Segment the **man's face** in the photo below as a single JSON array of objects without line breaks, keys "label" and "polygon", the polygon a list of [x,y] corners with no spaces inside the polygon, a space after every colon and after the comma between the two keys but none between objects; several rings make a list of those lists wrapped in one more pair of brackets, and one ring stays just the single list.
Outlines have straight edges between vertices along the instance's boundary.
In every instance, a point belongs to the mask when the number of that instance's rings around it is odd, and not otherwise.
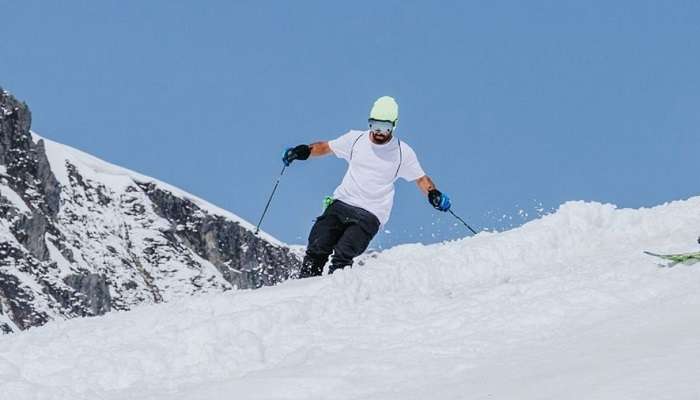
[{"label": "man's face", "polygon": [[391,138],[394,126],[394,123],[387,121],[382,121],[371,119],[369,121],[369,127],[373,143],[382,144],[389,142]]}]

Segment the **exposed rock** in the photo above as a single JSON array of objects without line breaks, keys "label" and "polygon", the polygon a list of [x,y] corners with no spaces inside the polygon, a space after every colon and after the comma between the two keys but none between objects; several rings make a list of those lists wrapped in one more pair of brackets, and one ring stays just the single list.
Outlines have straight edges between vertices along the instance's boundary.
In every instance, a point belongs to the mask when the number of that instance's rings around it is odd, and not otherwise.
[{"label": "exposed rock", "polygon": [[33,142],[30,130],[31,120],[31,113],[27,105],[18,101],[0,88],[0,165],[5,165],[9,178],[9,186],[27,200],[27,203],[39,209],[49,217],[55,217],[58,212],[60,203],[60,188],[57,180],[50,167],[46,155],[43,141]]},{"label": "exposed rock", "polygon": [[139,185],[146,193],[154,204],[156,213],[172,223],[173,229],[167,233],[178,238],[198,255],[208,260],[217,267],[227,281],[239,288],[257,288],[261,286],[273,285],[288,279],[290,270],[289,266],[296,266],[297,258],[286,248],[275,247],[260,239],[252,232],[244,228],[237,222],[227,220],[219,216],[213,216],[203,213],[199,207],[189,200],[177,197],[151,183],[140,183]]},{"label": "exposed rock", "polygon": [[2,313],[10,318],[18,328],[23,329],[33,326],[43,325],[50,319],[46,313],[39,311],[35,308],[36,300],[35,296],[31,289],[23,285],[18,278],[3,271],[0,271],[0,306]]},{"label": "exposed rock", "polygon": [[48,224],[48,221],[44,215],[36,211],[30,216],[21,216],[18,221],[11,230],[18,242],[22,244],[33,256],[40,260],[45,261],[49,260],[49,252],[46,245],[45,236]]},{"label": "exposed rock", "polygon": [[75,274],[64,278],[64,282],[75,290],[80,301],[80,309],[85,311],[87,315],[101,315],[111,310],[111,298],[107,282],[105,277],[98,274],[88,273],[86,274]]}]

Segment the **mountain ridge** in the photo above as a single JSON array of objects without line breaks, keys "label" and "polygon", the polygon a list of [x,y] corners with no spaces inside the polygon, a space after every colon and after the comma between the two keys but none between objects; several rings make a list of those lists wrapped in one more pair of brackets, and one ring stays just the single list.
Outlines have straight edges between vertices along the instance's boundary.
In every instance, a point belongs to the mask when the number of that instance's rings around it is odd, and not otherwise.
[{"label": "mountain ridge", "polygon": [[46,139],[31,131],[31,112],[28,106],[0,88],[0,332],[7,333],[42,325],[51,320],[103,314],[112,310],[128,310],[139,304],[159,302],[197,293],[274,285],[287,279],[291,270],[298,268],[299,258],[288,246],[264,232],[254,235],[251,224],[235,215],[171,185],[112,164],[76,149]]}]

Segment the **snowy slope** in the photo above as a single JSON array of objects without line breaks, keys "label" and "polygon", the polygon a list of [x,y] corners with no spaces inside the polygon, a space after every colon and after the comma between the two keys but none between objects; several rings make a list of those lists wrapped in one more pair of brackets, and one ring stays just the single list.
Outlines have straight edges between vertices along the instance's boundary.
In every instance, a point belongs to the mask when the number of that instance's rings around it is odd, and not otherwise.
[{"label": "snowy slope", "polygon": [[366,265],[335,274],[256,290],[209,294],[91,319],[52,322],[43,328],[0,338],[0,392],[13,399],[501,399],[699,399],[700,390],[700,265],[661,268],[641,250],[673,251],[694,249],[700,223],[700,197],[648,209],[632,210],[594,203],[570,202],[554,213],[514,230],[430,246],[408,245],[396,247],[366,260]]}]

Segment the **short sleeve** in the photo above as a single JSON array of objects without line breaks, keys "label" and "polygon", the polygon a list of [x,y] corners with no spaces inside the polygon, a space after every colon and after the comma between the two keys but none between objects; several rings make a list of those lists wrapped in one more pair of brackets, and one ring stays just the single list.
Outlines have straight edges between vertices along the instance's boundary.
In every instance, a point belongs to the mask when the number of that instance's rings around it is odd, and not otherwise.
[{"label": "short sleeve", "polygon": [[352,147],[355,142],[362,133],[362,132],[353,131],[349,131],[349,132],[335,139],[328,142],[331,150],[337,157],[342,159],[349,160]]},{"label": "short sleeve", "polygon": [[415,153],[413,149],[406,145],[401,145],[406,149],[403,151],[402,160],[398,175],[401,179],[402,178],[407,181],[414,181],[426,175],[419,162]]}]

